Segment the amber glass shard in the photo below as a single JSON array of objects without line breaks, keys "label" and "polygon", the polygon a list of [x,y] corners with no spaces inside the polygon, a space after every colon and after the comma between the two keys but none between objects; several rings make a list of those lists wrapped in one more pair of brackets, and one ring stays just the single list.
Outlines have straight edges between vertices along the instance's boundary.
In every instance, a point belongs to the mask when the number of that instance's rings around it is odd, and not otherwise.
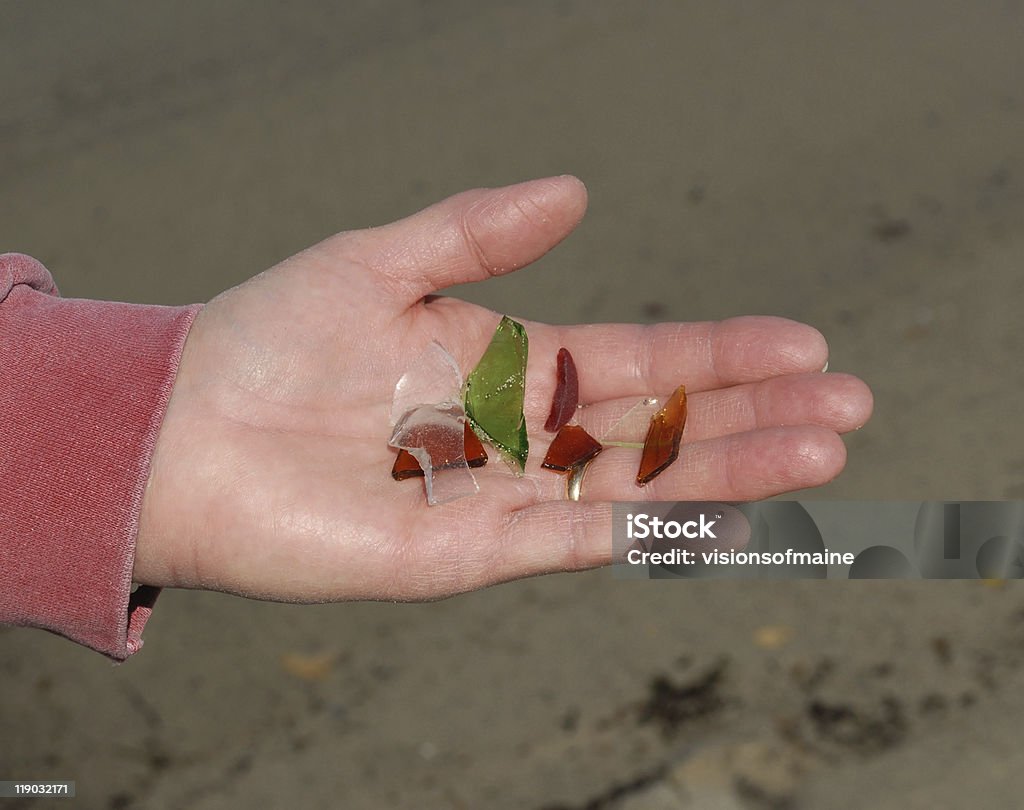
[{"label": "amber glass shard", "polygon": [[464,413],[459,405],[443,406],[421,406],[408,412],[396,426],[388,444],[409,451],[423,471],[428,504],[433,505],[445,503],[478,492],[478,487],[465,458],[465,432]]},{"label": "amber glass shard", "polygon": [[564,425],[560,430],[550,446],[542,464],[544,468],[560,472],[568,471],[591,460],[603,450],[602,445],[581,427],[574,425]]},{"label": "amber glass shard", "polygon": [[435,405],[443,403],[459,404],[463,382],[460,370],[456,361],[438,342],[432,341],[422,353],[416,358],[396,384],[391,408],[391,426],[395,424],[410,411],[421,405]]},{"label": "amber glass shard", "polygon": [[481,437],[492,443],[516,464],[520,472],[524,470],[528,454],[528,438],[523,408],[528,347],[528,339],[523,325],[503,316],[485,353],[467,379],[465,397],[465,412],[472,425]]},{"label": "amber glass shard", "polygon": [[464,426],[464,445],[465,457],[469,467],[474,468],[478,468],[483,466],[487,463],[488,457],[484,447],[472,429],[467,421]]},{"label": "amber glass shard", "polygon": [[396,481],[402,481],[414,477],[423,477],[424,473],[416,459],[406,450],[402,449],[399,452],[395,460],[391,474]]},{"label": "amber glass shard", "polygon": [[663,408],[652,417],[644,445],[639,469],[636,479],[637,486],[643,487],[668,467],[678,456],[680,443],[685,424],[687,412],[685,386],[679,386],[668,400]]},{"label": "amber glass shard", "polygon": [[570,352],[565,348],[559,348],[556,360],[556,386],[550,412],[545,424],[545,431],[556,433],[574,417],[578,406],[578,376],[574,361]]},{"label": "amber glass shard", "polygon": [[[464,425],[464,451],[466,462],[470,468],[478,468],[483,466],[487,463],[488,457],[483,446],[472,430],[467,421]],[[399,451],[392,469],[392,475],[395,480],[402,481],[414,477],[423,477],[424,473],[422,468],[411,453],[404,449]]]}]

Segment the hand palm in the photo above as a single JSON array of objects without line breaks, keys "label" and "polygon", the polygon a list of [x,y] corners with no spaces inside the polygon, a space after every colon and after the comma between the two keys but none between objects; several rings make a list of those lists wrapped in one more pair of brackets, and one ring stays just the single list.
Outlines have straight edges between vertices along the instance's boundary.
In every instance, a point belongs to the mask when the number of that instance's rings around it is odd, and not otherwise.
[{"label": "hand palm", "polygon": [[[199,315],[188,340],[156,453],[142,516],[135,579],[152,584],[206,587],[266,598],[313,601],[353,598],[432,598],[518,576],[601,564],[610,552],[610,499],[752,498],[821,483],[839,472],[845,458],[835,431],[858,426],[870,412],[870,395],[855,378],[816,374],[824,360],[825,346],[814,330],[781,319],[747,318],[711,325],[553,327],[526,323],[530,341],[526,412],[533,447],[525,478],[516,478],[495,456],[478,474],[480,494],[438,507],[427,507],[421,483],[391,481],[388,415],[395,382],[432,339],[447,347],[466,374],[480,357],[499,317],[464,301],[423,297],[452,283],[477,279],[528,263],[568,233],[582,214],[585,196],[576,181],[559,179],[490,192],[468,192],[391,226],[336,236],[213,300]],[[685,457],[644,491],[631,483],[638,451],[608,449],[588,476],[584,503],[566,502],[562,477],[538,468],[549,438],[541,429],[554,385],[554,356],[561,345],[571,348],[581,372],[581,400],[600,410],[685,383],[693,395]]]}]

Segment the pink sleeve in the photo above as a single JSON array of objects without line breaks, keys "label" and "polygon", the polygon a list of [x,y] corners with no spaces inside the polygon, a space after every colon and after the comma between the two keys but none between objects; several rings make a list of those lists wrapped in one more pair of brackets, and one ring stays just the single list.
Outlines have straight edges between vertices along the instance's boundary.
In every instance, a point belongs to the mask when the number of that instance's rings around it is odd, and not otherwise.
[{"label": "pink sleeve", "polygon": [[37,261],[21,254],[0,254],[0,621],[49,629],[121,661],[142,647],[141,633],[158,591],[144,586],[131,593],[135,543],[141,502],[148,476],[150,459],[174,380],[181,350],[198,306],[176,308],[60,298],[48,271]]}]

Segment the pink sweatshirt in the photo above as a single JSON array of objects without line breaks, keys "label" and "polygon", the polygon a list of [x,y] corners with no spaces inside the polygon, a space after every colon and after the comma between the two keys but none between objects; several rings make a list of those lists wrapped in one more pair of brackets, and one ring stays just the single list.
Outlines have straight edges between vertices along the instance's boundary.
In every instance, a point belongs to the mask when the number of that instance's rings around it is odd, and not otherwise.
[{"label": "pink sweatshirt", "polygon": [[21,254],[0,254],[0,591],[0,622],[46,628],[122,661],[142,646],[141,634],[158,591],[144,586],[131,593],[136,533],[151,456],[173,384],[182,347],[199,306],[167,307],[60,298],[49,272],[37,261]]}]

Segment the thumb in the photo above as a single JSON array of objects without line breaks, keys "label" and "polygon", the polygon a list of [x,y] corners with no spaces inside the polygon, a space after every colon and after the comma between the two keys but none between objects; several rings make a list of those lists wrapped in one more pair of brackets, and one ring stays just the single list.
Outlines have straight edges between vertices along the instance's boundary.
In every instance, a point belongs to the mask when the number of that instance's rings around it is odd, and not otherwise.
[{"label": "thumb", "polygon": [[457,284],[478,281],[514,271],[536,260],[564,239],[582,219],[587,203],[587,190],[579,179],[568,175],[524,182],[496,189],[479,189],[463,192],[387,226],[338,235],[338,248],[347,256],[374,270],[392,294],[408,305],[427,294]]}]

